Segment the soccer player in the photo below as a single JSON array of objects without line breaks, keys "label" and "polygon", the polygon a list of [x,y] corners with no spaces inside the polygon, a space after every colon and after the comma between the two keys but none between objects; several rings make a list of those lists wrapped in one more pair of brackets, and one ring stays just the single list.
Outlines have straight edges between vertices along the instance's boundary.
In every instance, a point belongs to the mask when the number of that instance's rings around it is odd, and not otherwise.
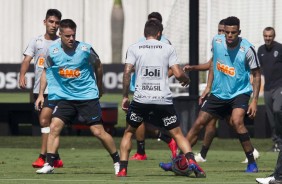
[{"label": "soccer player", "polygon": [[[55,42],[58,41],[59,37],[56,33],[59,27],[59,24],[62,16],[60,11],[56,9],[48,9],[44,20],[44,24],[46,28],[46,31],[44,35],[41,35],[32,39],[24,53],[24,58],[22,62],[20,72],[19,85],[22,89],[26,88],[26,80],[25,75],[29,67],[31,61],[34,57],[34,65],[35,81],[33,89],[33,97],[35,101],[38,96],[40,84],[40,78],[44,67],[45,57],[47,51],[50,45]],[[47,98],[48,90],[44,91],[45,102],[44,107],[39,113],[39,120],[41,128],[42,137],[41,149],[39,157],[31,164],[35,168],[39,168],[43,167],[46,159],[47,143],[48,135],[50,131],[51,114],[54,108],[54,101],[49,103]],[[56,159],[54,163],[54,167],[63,167],[63,163],[58,154],[56,154]]]},{"label": "soccer player", "polygon": [[61,37],[61,42],[54,44],[48,49],[47,58],[44,70],[41,77],[41,83],[39,96],[36,102],[36,107],[40,104],[44,103],[43,92],[48,83],[48,100],[59,100],[53,112],[50,128],[50,133],[48,137],[47,148],[47,163],[44,164],[44,167],[36,171],[37,173],[42,174],[53,173],[54,169],[54,161],[55,153],[59,146],[59,136],[65,124],[70,121],[78,115],[82,118],[89,127],[94,136],[98,138],[109,153],[112,158],[114,163],[115,173],[119,172],[119,156],[112,136],[105,131],[102,124],[101,109],[99,99],[102,95],[102,81],[103,71],[101,62],[98,56],[89,44],[75,40],[76,34],[76,23],[70,19],[65,19],[60,22],[59,32]]},{"label": "soccer player", "polygon": [[[123,79],[123,92],[122,109],[128,112],[126,118],[128,125],[121,140],[120,151],[121,155],[120,166],[120,170],[117,176],[122,177],[127,176],[128,161],[130,150],[132,145],[131,140],[132,136],[135,132],[139,125],[149,117],[149,113],[152,112],[163,121],[159,126],[167,129],[176,142],[178,146],[183,152],[190,166],[190,170],[194,171],[197,177],[205,177],[204,171],[199,167],[194,158],[190,144],[186,138],[182,134],[173,104],[172,98],[172,94],[169,88],[168,81],[168,70],[171,69],[176,79],[180,81],[183,86],[187,86],[190,80],[180,67],[176,54],[175,49],[170,45],[159,41],[162,33],[163,27],[159,21],[155,20],[148,20],[145,25],[144,32],[146,39],[145,41],[136,43],[128,48],[127,55],[125,63]],[[133,67],[135,67],[136,79],[136,87],[133,98],[133,100],[130,104],[128,95],[131,74]]]},{"label": "soccer player", "polygon": [[[203,104],[196,120],[186,137],[193,146],[197,141],[200,130],[210,121],[215,118],[228,118],[230,125],[234,128],[238,135],[241,144],[248,160],[248,164],[245,171],[249,173],[254,173],[259,171],[253,155],[254,148],[251,143],[249,134],[244,124],[244,117],[246,113],[251,118],[255,117],[257,109],[257,102],[259,93],[261,76],[260,69],[260,65],[255,51],[252,44],[247,41],[246,39],[239,37],[240,32],[240,20],[236,17],[232,16],[225,19],[225,35],[215,35],[212,43],[213,49],[213,61],[210,66],[207,86],[200,98],[200,104]],[[171,163],[161,163],[161,167],[165,170],[171,170]],[[250,72],[253,76],[253,89],[250,82],[250,81]],[[249,100],[252,93],[253,93],[253,97],[249,106]]]},{"label": "soccer player", "polygon": [[[219,118],[214,118],[206,125],[205,129],[205,133],[203,141],[203,144],[200,153],[196,154],[195,156],[195,160],[198,162],[206,162],[206,157],[211,144],[216,133],[216,123],[218,119]],[[213,59],[213,57],[211,57],[209,61],[206,63],[198,65],[185,65],[183,69],[185,70],[183,71],[204,71],[209,70],[210,64],[212,63]],[[224,34],[224,19],[223,19],[219,22],[218,27],[218,35]],[[259,156],[259,153],[254,147],[254,153],[253,151],[254,157],[256,160]],[[248,163],[248,159],[247,158],[241,163]]]},{"label": "soccer player", "polygon": [[[145,152],[145,133],[146,131],[150,133],[150,134],[167,143],[172,153],[172,158],[175,158],[177,154],[177,145],[175,141],[168,135],[154,126],[148,123],[144,122],[136,129],[136,134],[135,134],[137,145],[137,152],[129,159],[132,160],[146,160],[147,156]],[[148,15],[147,20],[156,20],[160,21],[161,24],[162,22],[162,17],[160,13],[158,12],[153,12]],[[135,90],[135,85],[136,75],[137,74],[133,73],[130,84],[130,89],[133,93]],[[150,113],[150,118],[148,118],[148,121],[150,121],[155,124],[157,124],[159,119],[160,118],[154,117],[154,113]],[[171,42],[163,35],[162,34],[160,41],[171,45]],[[144,37],[139,41],[144,41],[147,39]]]},{"label": "soccer player", "polygon": [[[216,133],[216,126],[217,118],[213,118],[209,123],[208,122],[205,128],[205,133],[202,147],[200,153],[196,154],[195,156],[195,160],[198,162],[206,162],[206,157],[211,144]],[[185,65],[183,69],[185,71],[204,71],[209,70],[210,65],[213,59],[213,57],[211,57],[209,61],[206,63],[198,65]],[[223,19],[219,22],[218,27],[218,35],[223,34],[224,34],[224,19]]]},{"label": "soccer player", "polygon": [[258,56],[260,60],[262,66],[264,77],[265,77],[264,94],[265,103],[267,115],[273,131],[274,137],[275,146],[273,151],[279,151],[279,153],[276,166],[273,174],[268,177],[264,178],[256,178],[257,182],[262,184],[266,183],[275,184],[282,184],[282,151],[282,115],[282,72],[281,74],[282,66],[282,44],[274,41],[275,37],[275,29],[272,27],[266,27],[263,31],[263,35],[265,44],[259,47],[258,52]]}]

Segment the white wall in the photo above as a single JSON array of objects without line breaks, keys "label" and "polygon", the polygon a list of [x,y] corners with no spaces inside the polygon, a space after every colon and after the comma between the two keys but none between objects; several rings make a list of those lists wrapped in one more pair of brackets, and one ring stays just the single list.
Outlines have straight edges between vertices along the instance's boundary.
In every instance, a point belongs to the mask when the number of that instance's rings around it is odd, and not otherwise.
[{"label": "white wall", "polygon": [[45,28],[43,22],[48,8],[55,8],[61,11],[63,19],[68,18],[73,19],[77,25],[77,40],[90,43],[94,48],[100,57],[103,63],[111,63],[112,54],[111,53],[111,26],[110,21],[113,3],[113,0],[1,0],[0,15],[2,17],[3,25],[1,26],[0,33],[2,36],[2,43],[0,46],[0,63],[20,63],[22,60],[22,54],[28,43],[35,36],[45,33]]},{"label": "white wall", "polygon": [[[0,63],[20,63],[22,59],[22,54],[31,38],[36,36],[45,32],[43,22],[47,9],[52,8],[58,8],[62,13],[64,18],[71,18],[78,24],[77,35],[77,39],[83,41],[90,43],[98,53],[103,63],[111,63],[112,58],[111,35],[111,16],[113,0],[1,0],[0,15],[2,18],[2,25],[0,31],[2,37],[0,47]],[[213,36],[217,31],[217,24],[222,19],[233,15],[238,17],[241,21],[242,36],[246,38],[257,47],[263,43],[262,30],[267,26],[274,26],[277,34],[276,40],[282,43],[282,26],[281,22],[282,12],[282,0],[239,0],[235,1],[217,0],[200,0],[199,52],[199,62],[203,63],[208,60],[210,51],[210,43]],[[179,58],[182,63],[188,63],[189,39],[189,0],[122,0],[125,20],[124,25],[123,50],[123,61],[128,46],[138,41],[143,35],[143,30],[148,14],[154,11],[160,12],[163,16],[164,32],[175,47]]]}]

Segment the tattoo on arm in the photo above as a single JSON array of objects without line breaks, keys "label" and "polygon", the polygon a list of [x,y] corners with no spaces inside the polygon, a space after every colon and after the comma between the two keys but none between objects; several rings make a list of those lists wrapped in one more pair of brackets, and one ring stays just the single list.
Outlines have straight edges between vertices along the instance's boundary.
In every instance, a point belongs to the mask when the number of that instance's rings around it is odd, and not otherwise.
[{"label": "tattoo on arm", "polygon": [[123,81],[123,95],[124,97],[128,97],[129,92],[129,88],[131,77],[131,73],[133,66],[134,65],[130,64],[126,63],[124,68]]}]

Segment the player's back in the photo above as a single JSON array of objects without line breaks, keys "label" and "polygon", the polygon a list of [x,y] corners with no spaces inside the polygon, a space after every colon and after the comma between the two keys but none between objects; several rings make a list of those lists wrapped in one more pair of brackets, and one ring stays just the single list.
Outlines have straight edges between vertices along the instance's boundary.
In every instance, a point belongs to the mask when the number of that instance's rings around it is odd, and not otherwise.
[{"label": "player's back", "polygon": [[168,68],[175,64],[179,64],[174,48],[170,45],[159,41],[154,39],[144,40],[146,41],[136,43],[129,48],[127,62],[133,64],[135,67],[135,71],[137,76],[136,83],[136,90],[134,94],[134,100],[135,100],[141,103],[160,104],[172,104],[172,95],[168,83]]}]

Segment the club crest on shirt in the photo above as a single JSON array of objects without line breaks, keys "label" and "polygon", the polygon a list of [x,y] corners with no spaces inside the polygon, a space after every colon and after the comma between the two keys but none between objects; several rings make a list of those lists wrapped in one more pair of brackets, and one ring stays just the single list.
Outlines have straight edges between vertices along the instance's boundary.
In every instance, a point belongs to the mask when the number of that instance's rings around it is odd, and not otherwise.
[{"label": "club crest on shirt", "polygon": [[59,49],[58,48],[54,48],[52,52],[55,54],[59,52]]},{"label": "club crest on shirt", "polygon": [[274,57],[277,57],[279,53],[278,51],[274,51]]},{"label": "club crest on shirt", "polygon": [[245,52],[245,47],[241,46],[239,50],[242,52]]},{"label": "club crest on shirt", "polygon": [[222,39],[219,39],[219,38],[214,41],[219,44],[222,43]]},{"label": "club crest on shirt", "polygon": [[84,45],[82,46],[81,47],[82,52],[83,51],[87,51],[88,49],[88,47]]}]

